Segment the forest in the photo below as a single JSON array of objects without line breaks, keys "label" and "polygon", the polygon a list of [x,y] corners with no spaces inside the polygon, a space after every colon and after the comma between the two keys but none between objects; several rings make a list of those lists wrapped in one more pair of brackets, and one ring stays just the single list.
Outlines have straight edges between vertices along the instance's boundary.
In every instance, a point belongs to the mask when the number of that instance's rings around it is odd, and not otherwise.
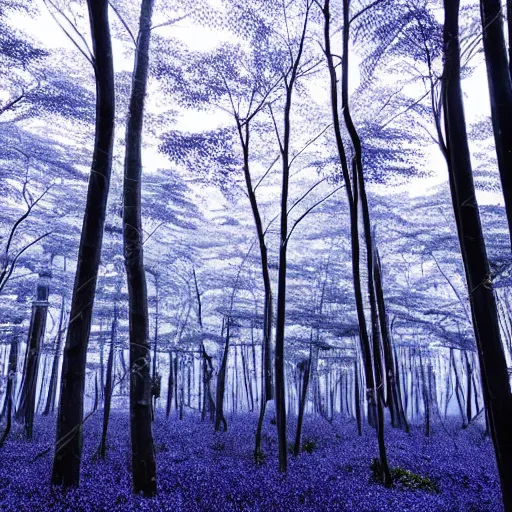
[{"label": "forest", "polygon": [[58,510],[283,511],[512,511],[512,0],[0,0],[0,511]]}]

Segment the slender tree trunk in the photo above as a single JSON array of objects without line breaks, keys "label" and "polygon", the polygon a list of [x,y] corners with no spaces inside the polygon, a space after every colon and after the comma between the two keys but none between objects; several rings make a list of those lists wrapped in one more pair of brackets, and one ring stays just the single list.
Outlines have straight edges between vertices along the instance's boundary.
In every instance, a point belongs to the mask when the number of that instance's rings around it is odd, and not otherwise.
[{"label": "slender tree trunk", "polygon": [[502,0],[480,0],[483,35],[483,43],[487,72],[491,109],[491,113],[498,164],[510,237],[512,245],[512,83],[503,28]]},{"label": "slender tree trunk", "polygon": [[445,84],[443,101],[449,160],[448,170],[451,177],[451,191],[458,218],[457,227],[465,269],[481,371],[485,402],[489,413],[490,430],[496,454],[505,510],[512,510],[512,413],[512,403],[507,364],[500,335],[496,304],[493,292],[490,271],[475,193],[466,129],[460,80],[459,15],[459,0],[444,0],[445,15],[444,34],[444,68],[443,79]]},{"label": "slender tree trunk", "polygon": [[266,401],[273,399],[273,392],[271,354],[271,342],[273,319],[272,290],[269,270],[268,265],[268,252],[265,239],[265,234],[256,196],[252,181],[249,160],[250,126],[247,120],[243,126],[237,116],[237,127],[243,152],[244,170],[244,174],[247,191],[255,224],[260,252],[262,276],[264,287],[263,335],[265,394]]},{"label": "slender tree trunk", "polygon": [[141,153],[144,105],[149,67],[149,50],[151,30],[151,22],[154,0],[142,0],[136,52],[126,134],[123,223],[124,229],[124,251],[127,277],[129,301],[130,378],[130,408],[132,455],[132,468],[133,486],[136,493],[142,491],[145,496],[153,496],[156,492],[156,459],[151,427],[152,418],[150,364],[149,326],[146,279],[143,260],[143,236],[141,214],[141,192],[142,162]]},{"label": "slender tree trunk", "polygon": [[102,401],[104,398],[104,394],[103,396],[105,384],[104,365],[104,345],[103,322],[101,318],[100,320],[99,346],[100,366],[100,383],[101,395]]},{"label": "slender tree trunk", "polygon": [[301,362],[298,366],[300,373],[300,377],[302,380],[302,387],[299,402],[299,406],[295,441],[294,448],[294,455],[297,456],[300,451],[301,436],[304,413],[307,397],[310,374],[312,359],[312,353],[310,349],[309,359]]},{"label": "slender tree trunk", "polygon": [[464,351],[464,355],[466,366],[466,376],[467,390],[466,411],[466,415],[468,424],[471,423],[472,416],[472,373],[473,373],[471,364],[466,351]]},{"label": "slender tree trunk", "polygon": [[175,354],[174,363],[174,392],[175,410],[178,410],[178,381],[179,363],[178,358],[179,360],[179,354],[177,353]]},{"label": "slender tree trunk", "polygon": [[53,413],[55,404],[57,386],[58,372],[58,364],[60,359],[60,355],[62,347],[62,328],[65,310],[65,299],[63,294],[61,301],[61,309],[59,319],[57,338],[50,379],[45,409],[42,415],[46,415]]},{"label": "slender tree trunk", "polygon": [[224,414],[224,400],[226,376],[230,338],[230,329],[231,319],[228,317],[225,322],[226,335],[225,340],[225,344],[220,368],[219,369],[217,380],[216,406],[215,425],[214,427],[215,431],[219,431],[221,422],[223,425],[223,430],[227,432],[227,423]]},{"label": "slender tree trunk", "polygon": [[357,361],[357,356],[354,361],[354,403],[355,413],[357,425],[358,435],[362,437],[362,427],[361,414],[360,395],[359,372]]},{"label": "slender tree trunk", "polygon": [[84,393],[86,357],[91,325],[91,321],[103,235],[103,231],[110,180],[114,134],[114,110],[115,106],[113,61],[108,14],[108,0],[88,0],[96,82],[96,116],[94,149],[81,237],[79,248],[77,268],[71,305],[70,318],[63,358],[61,384],[61,394],[57,425],[56,447],[52,472],[52,484],[68,486],[77,486],[79,482],[82,445],[83,397]]},{"label": "slender tree trunk", "polygon": [[302,57],[308,20],[310,3],[308,3],[298,49],[285,82],[286,91],[283,118],[284,127],[282,141],[279,140],[282,162],[281,206],[280,211],[280,236],[276,325],[275,370],[275,402],[277,429],[279,461],[279,472],[286,472],[287,468],[286,416],[285,387],[284,349],[285,341],[286,301],[287,256],[288,233],[288,202],[290,167],[291,163],[290,158],[291,115],[292,97],[297,77],[298,68]]},{"label": "slender tree trunk", "polygon": [[102,435],[99,448],[99,454],[102,459],[105,459],[106,453],[106,443],[112,396],[113,388],[112,374],[113,372],[113,363],[118,320],[118,311],[117,304],[115,304],[111,329],[111,336],[108,359],[107,362],[107,370],[105,387],[104,392],[103,424],[102,429]]},{"label": "slender tree trunk", "polygon": [[215,416],[215,402],[212,396],[211,385],[211,380],[213,376],[214,370],[213,371],[212,357],[207,354],[203,343],[202,347],[203,359],[203,368],[204,390],[204,405],[202,419],[206,418],[206,412],[208,411],[210,418],[210,420],[213,424]]},{"label": "slender tree trunk", "polygon": [[155,302],[155,318],[154,341],[153,347],[152,386],[152,395],[153,399],[152,410],[152,421],[154,421],[155,415],[156,406],[158,397],[156,393],[156,390],[159,385],[159,378],[157,375],[157,361],[158,339],[159,306],[159,282],[158,275],[155,271],[153,274],[155,282],[155,295],[156,293]]},{"label": "slender tree trunk", "polygon": [[174,382],[173,375],[174,377],[173,359],[173,355],[171,350],[169,353],[169,367],[168,386],[168,390],[166,408],[166,417],[169,417],[171,411],[173,395]]},{"label": "slender tree trunk", "polygon": [[[37,402],[37,405],[35,409],[35,413],[37,414],[41,412],[45,390],[47,389],[48,371],[47,373],[48,359],[48,355],[44,353],[43,357],[43,361],[41,365],[42,369],[42,372],[40,380],[40,390]],[[37,393],[37,385],[36,387],[36,395]]]},{"label": "slender tree trunk", "polygon": [[241,346],[241,357],[242,361],[243,379],[247,402],[248,408],[251,412],[253,411],[252,394],[252,389],[248,380],[248,374],[247,361],[244,352],[244,346]]},{"label": "slender tree trunk", "polygon": [[425,428],[425,436],[430,438],[431,428],[431,422],[430,399],[424,366],[422,357],[420,352],[419,361],[420,359],[420,369],[422,382],[423,400],[424,406]]}]

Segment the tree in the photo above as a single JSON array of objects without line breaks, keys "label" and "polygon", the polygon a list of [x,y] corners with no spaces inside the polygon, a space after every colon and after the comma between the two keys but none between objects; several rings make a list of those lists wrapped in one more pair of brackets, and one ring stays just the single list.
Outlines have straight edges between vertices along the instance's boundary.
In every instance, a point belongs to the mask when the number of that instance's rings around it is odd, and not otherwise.
[{"label": "tree", "polygon": [[459,240],[464,264],[473,322],[482,375],[482,382],[499,472],[505,509],[512,508],[511,480],[512,476],[512,447],[510,435],[512,428],[512,402],[507,365],[501,339],[496,305],[477,201],[475,195],[460,83],[459,10],[459,1],[444,0],[445,17],[444,24],[444,68],[443,77],[444,83],[443,106],[450,187]]},{"label": "tree", "polygon": [[71,303],[70,317],[63,358],[61,386],[61,397],[57,425],[57,438],[52,473],[52,484],[68,486],[77,486],[79,482],[82,445],[83,399],[84,391],[86,355],[91,326],[91,321],[101,249],[112,162],[114,127],[114,80],[112,50],[108,17],[108,0],[93,1],[88,0],[88,5],[93,47],[91,59],[96,79],[96,113],[94,150],[79,248],[77,268]]},{"label": "tree", "polygon": [[132,453],[132,474],[134,491],[149,496],[156,494],[156,461],[151,426],[152,417],[150,365],[149,325],[146,278],[143,257],[143,245],[141,211],[142,165],[141,153],[144,104],[146,93],[149,68],[149,50],[154,0],[142,0],[138,36],[136,43],[135,59],[126,132],[126,149],[125,160],[123,216],[124,252],[127,276],[129,301],[130,377],[130,406]]}]

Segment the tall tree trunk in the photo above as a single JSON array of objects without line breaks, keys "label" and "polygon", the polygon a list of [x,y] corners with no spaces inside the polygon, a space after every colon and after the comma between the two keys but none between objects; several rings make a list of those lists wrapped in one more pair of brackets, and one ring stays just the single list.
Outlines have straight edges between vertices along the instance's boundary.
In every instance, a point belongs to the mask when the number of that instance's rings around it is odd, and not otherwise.
[{"label": "tall tree trunk", "polygon": [[[363,173],[361,142],[351,116],[348,98],[349,48],[350,14],[350,0],[343,0],[343,43],[342,66],[342,107],[344,119],[354,150],[354,157],[353,164],[355,168],[357,177],[354,181],[359,188],[362,211],[367,260],[368,284],[368,291],[370,306],[372,335],[374,382],[373,387],[367,384],[369,403],[375,403],[377,415],[377,433],[381,468],[383,481],[386,486],[390,486],[392,482],[388,464],[384,436],[383,392],[381,390],[383,366],[381,359],[381,349],[378,314],[375,293],[373,258],[374,254],[368,204]],[[357,201],[354,207],[357,208]]]},{"label": "tall tree trunk", "polygon": [[286,92],[283,119],[284,127],[282,141],[279,139],[282,163],[281,205],[280,210],[280,244],[279,251],[278,284],[276,323],[275,370],[275,402],[277,429],[279,461],[279,472],[286,472],[287,468],[286,414],[285,388],[284,348],[285,334],[287,261],[288,227],[288,197],[289,191],[290,159],[291,111],[293,91],[295,86],[299,66],[303,51],[308,20],[310,4],[308,2],[298,50],[285,81]]},{"label": "tall tree trunk", "polygon": [[452,177],[450,184],[452,195],[458,218],[457,227],[465,269],[481,371],[485,402],[489,413],[490,428],[496,454],[505,510],[512,510],[512,413],[512,403],[507,364],[500,336],[498,318],[486,250],[475,193],[465,121],[460,80],[459,15],[459,0],[444,0],[445,21],[444,28],[444,68],[443,79],[445,84],[443,101],[449,160],[448,172]]},{"label": "tall tree trunk", "polygon": [[27,439],[32,439],[35,408],[36,390],[38,376],[39,360],[41,345],[44,337],[48,307],[49,285],[49,280],[51,276],[51,271],[41,273],[37,284],[36,299],[33,303],[32,308],[32,313],[26,352],[23,378],[21,386],[21,395],[19,407],[16,414],[16,418],[23,421],[24,425],[25,433]]},{"label": "tall tree trunk", "polygon": [[270,276],[268,265],[268,252],[265,239],[265,234],[256,196],[252,181],[249,162],[250,124],[248,119],[243,125],[238,117],[236,118],[238,131],[243,153],[244,173],[247,191],[255,224],[260,252],[262,276],[264,287],[263,333],[264,367],[264,381],[265,397],[266,401],[273,399],[273,392],[271,354],[271,342],[273,319],[273,305],[272,292]]},{"label": "tall tree trunk", "polygon": [[243,127],[237,116],[237,127],[243,152],[244,170],[245,182],[257,233],[261,262],[261,266],[264,289],[263,332],[263,371],[262,392],[264,395],[260,405],[260,413],[255,438],[255,457],[259,457],[261,453],[261,431],[266,408],[266,402],[274,398],[274,392],[272,378],[272,363],[271,344],[273,320],[273,300],[270,276],[268,265],[268,252],[265,239],[265,234],[257,200],[251,177],[249,161],[249,150],[250,136],[249,122],[248,119]]},{"label": "tall tree trunk", "polygon": [[512,83],[503,28],[502,0],[480,0],[483,35],[483,43],[487,72],[491,109],[491,113],[497,157],[511,244],[512,246]]},{"label": "tall tree trunk", "polygon": [[67,334],[62,367],[61,394],[57,425],[57,440],[52,472],[52,484],[68,486],[77,486],[79,482],[82,444],[83,399],[84,391],[86,358],[91,326],[91,321],[102,242],[107,200],[110,182],[114,133],[114,110],[115,106],[113,61],[108,14],[108,0],[88,0],[96,82],[96,112],[94,149],[78,257],[78,261],[71,306],[69,325]]},{"label": "tall tree trunk", "polygon": [[65,307],[65,298],[63,294],[61,301],[61,310],[60,312],[56,346],[53,360],[51,373],[45,409],[42,415],[47,415],[54,412],[54,409],[56,396],[58,373],[58,364],[60,359],[60,355],[62,347],[62,327],[64,319]]},{"label": "tall tree trunk", "polygon": [[142,160],[141,153],[144,106],[149,68],[149,52],[151,29],[151,22],[154,0],[142,0],[138,35],[126,132],[126,148],[124,168],[124,204],[123,213],[124,251],[128,285],[129,305],[130,377],[130,413],[132,452],[132,468],[133,486],[136,493],[142,491],[145,496],[153,496],[156,492],[156,460],[151,425],[152,420],[150,362],[149,326],[146,278],[143,259],[143,235],[141,213]]},{"label": "tall tree trunk", "polygon": [[[324,6],[322,10],[324,15],[324,36],[325,52],[330,78],[330,86],[331,108],[336,143],[349,204],[353,282],[362,358],[367,388],[374,389],[374,380],[371,356],[371,348],[367,330],[361,286],[360,265],[360,252],[358,218],[358,188],[355,161],[353,167],[354,174],[352,183],[341,131],[341,124],[339,114],[337,77],[333,54],[331,50],[330,29],[330,0],[324,0]],[[341,94],[343,111],[348,102],[348,52],[342,64],[342,83]],[[375,427],[377,414],[376,405],[373,401],[368,401],[368,422]]]}]

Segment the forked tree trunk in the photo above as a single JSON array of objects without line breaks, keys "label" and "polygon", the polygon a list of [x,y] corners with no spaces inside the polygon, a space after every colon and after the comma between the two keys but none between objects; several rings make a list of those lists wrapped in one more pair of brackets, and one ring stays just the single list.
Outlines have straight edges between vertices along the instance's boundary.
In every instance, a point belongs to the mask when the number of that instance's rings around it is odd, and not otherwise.
[{"label": "forked tree trunk", "polygon": [[[361,284],[360,265],[360,251],[358,217],[358,193],[357,174],[355,161],[353,167],[353,175],[352,182],[341,131],[341,122],[339,114],[338,93],[338,79],[336,73],[336,67],[334,63],[334,56],[331,50],[330,23],[330,0],[324,0],[323,12],[324,18],[324,35],[325,53],[329,70],[330,82],[331,109],[336,143],[346,189],[349,206],[351,241],[353,283],[359,331],[359,336],[363,365],[367,389],[375,389],[371,355],[371,348],[367,330]],[[343,62],[341,95],[343,111],[348,102],[348,52]],[[370,425],[375,426],[377,417],[376,405],[374,401],[368,401],[368,421]]]},{"label": "forked tree trunk", "polygon": [[460,245],[464,264],[480,364],[485,401],[489,416],[490,429],[496,455],[505,510],[512,510],[512,401],[507,364],[501,339],[496,304],[492,286],[491,276],[475,193],[465,121],[460,79],[459,14],[459,0],[444,0],[445,21],[444,28],[444,93],[443,102],[449,163],[450,184]]},{"label": "forked tree trunk", "polygon": [[152,419],[149,329],[147,287],[143,256],[143,234],[141,214],[142,161],[141,154],[144,106],[149,68],[149,51],[151,31],[151,22],[154,0],[142,0],[137,43],[126,133],[126,149],[124,167],[124,201],[123,216],[124,252],[127,276],[129,303],[130,378],[130,419],[131,427],[133,488],[136,493],[141,492],[147,497],[156,494],[156,460],[151,425]]},{"label": "forked tree trunk", "polygon": [[82,447],[83,400],[84,392],[86,358],[91,326],[91,320],[100,258],[107,201],[110,182],[114,131],[114,111],[115,107],[113,59],[108,16],[108,0],[88,0],[96,82],[96,112],[94,149],[81,237],[78,254],[78,261],[71,305],[70,318],[63,358],[61,385],[61,395],[57,425],[56,447],[52,472],[52,484],[68,486],[77,486],[79,482]]},{"label": "forked tree trunk", "polygon": [[[358,186],[362,211],[367,260],[368,286],[368,293],[370,305],[372,337],[374,382],[373,387],[367,384],[369,403],[375,402],[377,417],[377,434],[383,483],[387,486],[392,486],[392,480],[388,465],[384,434],[384,420],[382,383],[383,375],[383,366],[381,358],[381,344],[377,306],[375,294],[375,287],[373,258],[374,254],[368,203],[363,172],[361,140],[352,119],[348,98],[349,47],[350,21],[350,0],[343,0],[343,43],[342,66],[342,107],[345,124],[353,145],[354,153],[353,165],[355,166],[355,177],[354,182]],[[357,200],[354,207],[357,208]]]}]

